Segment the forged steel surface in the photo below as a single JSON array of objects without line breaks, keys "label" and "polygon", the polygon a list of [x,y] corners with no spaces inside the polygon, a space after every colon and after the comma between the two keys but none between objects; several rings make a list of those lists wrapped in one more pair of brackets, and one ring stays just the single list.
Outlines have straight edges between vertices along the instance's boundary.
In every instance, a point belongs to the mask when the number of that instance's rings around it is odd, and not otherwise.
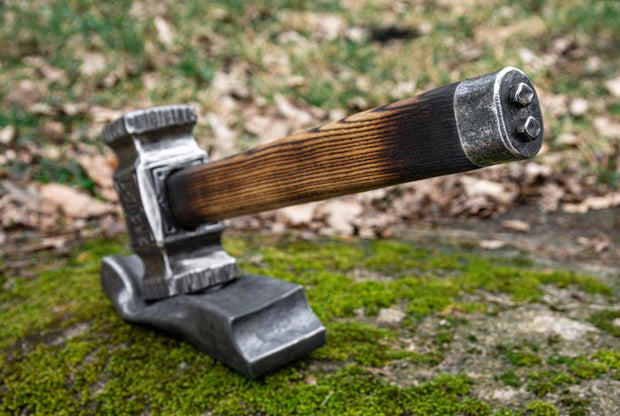
[{"label": "forged steel surface", "polygon": [[[521,70],[512,67],[508,67],[497,72],[461,82],[456,89],[454,97],[454,111],[460,140],[464,151],[471,162],[481,167],[533,157],[540,150],[543,141],[542,114],[539,101],[532,82]],[[522,134],[527,122],[532,122],[540,124],[538,134],[523,138]]]},{"label": "forged steel surface", "polygon": [[114,184],[122,204],[132,248],[145,264],[144,275],[140,280],[141,291],[146,299],[156,299],[199,290],[231,280],[237,275],[236,260],[230,256],[221,248],[220,241],[223,225],[219,223],[208,223],[189,229],[180,226],[171,215],[165,189],[166,178],[172,171],[202,164],[207,162],[207,154],[198,147],[192,135],[192,129],[196,122],[196,116],[192,108],[186,105],[160,107],[128,113],[118,120],[106,127],[102,133],[103,140],[117,152],[119,163],[114,175]]},{"label": "forged steel surface", "polygon": [[215,289],[194,294],[176,296],[148,303],[141,294],[139,283],[144,270],[142,261],[136,255],[125,257],[108,256],[103,261],[101,276],[103,288],[118,312],[128,321],[158,328],[176,335],[229,366],[251,377],[258,377],[305,355],[325,343],[325,329],[311,309],[300,285],[262,276],[252,275],[230,281]]}]

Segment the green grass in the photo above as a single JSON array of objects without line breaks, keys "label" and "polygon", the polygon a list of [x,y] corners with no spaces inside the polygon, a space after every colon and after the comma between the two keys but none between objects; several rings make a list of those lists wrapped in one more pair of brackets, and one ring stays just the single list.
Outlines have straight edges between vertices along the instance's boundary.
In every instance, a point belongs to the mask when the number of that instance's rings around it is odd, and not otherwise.
[{"label": "green grass", "polygon": [[[304,108],[312,105],[325,111],[340,109],[348,113],[358,110],[356,104],[362,98],[369,108],[411,95],[396,88],[401,83],[414,82],[414,93],[511,65],[521,65],[541,89],[568,96],[602,101],[595,106],[617,118],[617,105],[604,86],[605,81],[617,74],[620,61],[617,51],[620,8],[616,2],[595,2],[530,0],[518,5],[502,0],[474,4],[465,12],[460,6],[425,2],[394,8],[387,3],[326,0],[311,4],[295,0],[263,1],[218,1],[208,6],[195,0],[159,7],[144,7],[129,1],[60,0],[52,2],[16,2],[0,5],[0,37],[2,65],[0,69],[0,97],[5,98],[20,80],[30,79],[46,88],[40,102],[51,106],[52,115],[37,115],[30,107],[0,102],[0,128],[11,124],[18,129],[18,138],[11,146],[33,145],[38,148],[51,145],[38,125],[47,118],[61,121],[77,141],[93,144],[89,114],[64,115],[61,104],[77,102],[114,109],[192,101],[202,112],[222,112],[221,97],[215,94],[214,74],[235,72],[240,83],[249,89],[249,96],[235,97],[238,108],[224,110],[239,137],[234,146],[238,149],[256,144],[256,137],[243,129],[245,111],[263,99],[271,109],[276,93],[293,98]],[[545,121],[554,127],[548,142],[552,144],[558,132],[576,130],[585,135],[592,152],[606,151],[609,142],[595,133],[590,112],[577,127],[569,115]],[[544,67],[523,61],[519,53],[526,48],[537,56],[545,56],[557,38],[569,38],[581,52]],[[23,58],[35,56],[66,73],[66,82],[48,82]],[[582,159],[583,175],[599,176],[598,188],[616,188],[618,184],[614,166],[602,166],[597,172],[590,169],[590,160]],[[88,52],[105,56],[105,69],[89,77],[81,73],[82,60]],[[325,21],[322,14],[340,19],[344,29],[335,39],[327,38],[317,22]],[[156,15],[168,21],[175,37],[169,46],[160,43],[154,21]],[[195,131],[202,144],[213,145],[208,125],[200,123]],[[600,58],[601,70],[592,74],[582,72],[587,59]],[[155,78],[155,87],[148,91],[142,78],[145,74]],[[118,81],[107,88],[101,83],[112,72]],[[351,37],[347,27],[366,31],[361,38]],[[289,86],[289,77],[302,77],[303,85]],[[376,33],[393,31],[394,39],[377,38]],[[511,36],[502,36],[503,31],[516,28]]]},{"label": "green grass", "polygon": [[72,160],[62,161],[54,161],[43,157],[38,164],[39,169],[35,173],[35,179],[43,183],[48,183],[52,182],[70,185],[83,189],[94,194],[94,183],[84,170],[80,164]]}]

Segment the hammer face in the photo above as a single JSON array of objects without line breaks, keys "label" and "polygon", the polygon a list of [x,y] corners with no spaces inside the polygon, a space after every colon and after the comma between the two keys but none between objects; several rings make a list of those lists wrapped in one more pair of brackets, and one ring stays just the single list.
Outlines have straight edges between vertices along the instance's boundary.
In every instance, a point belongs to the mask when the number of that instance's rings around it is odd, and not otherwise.
[{"label": "hammer face", "polygon": [[310,307],[301,286],[287,282],[263,276],[251,275],[236,279],[199,293],[180,295],[148,303],[142,296],[139,283],[144,271],[143,262],[137,255],[125,257],[112,256],[104,258],[101,275],[102,284],[106,293],[119,313],[128,321],[151,326],[175,334],[227,365],[251,377],[258,377],[305,355],[325,343],[325,329]]}]

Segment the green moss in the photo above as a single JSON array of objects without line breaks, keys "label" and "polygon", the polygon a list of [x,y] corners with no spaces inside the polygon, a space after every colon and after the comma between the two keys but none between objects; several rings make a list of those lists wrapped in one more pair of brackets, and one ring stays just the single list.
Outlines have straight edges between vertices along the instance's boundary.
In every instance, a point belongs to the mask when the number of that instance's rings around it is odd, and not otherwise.
[{"label": "green moss", "polygon": [[562,386],[576,384],[578,380],[566,372],[558,371],[542,370],[528,374],[528,377],[531,381],[527,383],[526,388],[536,395],[542,397],[549,393],[555,392]]},{"label": "green moss", "polygon": [[511,370],[504,373],[499,376],[497,376],[497,379],[501,380],[505,385],[513,387],[518,387],[522,384],[521,377],[514,372],[515,371]]},{"label": "green moss", "polygon": [[[339,361],[354,361],[362,365],[375,366],[381,366],[388,360],[395,357],[390,344],[394,339],[396,334],[392,331],[372,327],[368,325],[356,322],[341,322],[339,323],[329,323],[327,328],[329,339],[326,346],[313,353],[313,357],[324,360]],[[383,345],[383,348],[377,348],[378,345]]]},{"label": "green moss", "polygon": [[620,326],[614,324],[615,320],[620,319],[620,311],[616,310],[607,310],[605,311],[600,311],[595,313],[590,317],[590,321],[599,328],[610,333],[616,337],[620,337]]},{"label": "green moss", "polygon": [[[304,284],[312,306],[328,329],[327,344],[306,358],[258,380],[248,380],[188,345],[146,328],[127,324],[116,314],[100,288],[98,272],[102,255],[127,252],[124,240],[97,240],[77,247],[67,259],[44,259],[28,273],[34,277],[2,276],[4,291],[0,293],[0,413],[65,414],[198,414],[209,412],[214,415],[291,414],[386,414],[490,415],[492,407],[472,394],[472,381],[465,376],[441,375],[416,386],[400,387],[390,384],[378,371],[395,360],[422,367],[434,366],[441,362],[447,347],[453,342],[453,328],[463,322],[451,317],[451,312],[478,313],[485,310],[485,304],[461,302],[462,294],[482,289],[511,293],[515,299],[534,299],[542,283],[574,284],[579,286],[588,280],[514,268],[472,256],[426,250],[395,241],[347,243],[335,240],[303,243],[228,238],[227,249],[241,258],[241,267],[248,272],[266,274]],[[548,366],[565,368],[573,379],[562,379],[561,371],[527,378],[530,387],[542,396],[546,384],[557,386],[618,371],[619,353],[610,349],[588,357],[546,362]],[[441,311],[447,324],[433,335],[427,351],[411,351],[402,344],[403,332],[414,330],[419,318]],[[533,345],[503,350],[508,364],[516,368],[543,364]],[[409,313],[397,327],[378,327],[371,318],[382,308],[397,304]],[[521,376],[514,371],[501,378],[507,385],[520,384]],[[354,317],[363,310],[364,321]]]},{"label": "green moss", "polygon": [[567,408],[569,416],[587,416],[591,414],[589,407],[591,400],[582,398],[572,397],[565,397],[560,401],[561,405]]},{"label": "green moss", "polygon": [[[580,356],[572,358],[561,356],[552,357],[546,361],[546,365],[543,369],[531,372],[524,377],[527,381],[526,386],[527,390],[538,396],[542,397],[549,393],[556,393],[560,387],[577,384],[582,380],[587,380],[601,377],[606,374],[610,374],[614,377],[620,379],[620,350],[601,350],[590,356]],[[503,375],[501,379],[508,385],[517,386],[516,381],[517,375],[512,372]],[[578,409],[579,405],[574,408]]]},{"label": "green moss", "polygon": [[558,416],[559,412],[555,406],[549,403],[541,401],[534,401],[528,405],[527,409],[530,415],[535,416]]},{"label": "green moss", "polygon": [[616,373],[616,377],[620,380],[620,350],[602,350],[598,352],[592,357],[608,367],[608,369],[614,370]]},{"label": "green moss", "polygon": [[587,357],[577,357],[574,362],[570,364],[570,370],[572,374],[579,378],[586,379],[592,379],[597,377],[609,371],[610,367],[606,362],[600,361],[596,359],[592,360],[591,358]]},{"label": "green moss", "polygon": [[522,415],[522,413],[514,410],[507,409],[503,409],[493,413],[493,416],[518,416]]},{"label": "green moss", "polygon": [[523,350],[519,347],[510,348],[508,347],[500,346],[499,349],[502,353],[503,352],[508,361],[513,365],[518,366],[532,366],[538,364],[542,362],[542,358],[538,355],[532,352]]}]

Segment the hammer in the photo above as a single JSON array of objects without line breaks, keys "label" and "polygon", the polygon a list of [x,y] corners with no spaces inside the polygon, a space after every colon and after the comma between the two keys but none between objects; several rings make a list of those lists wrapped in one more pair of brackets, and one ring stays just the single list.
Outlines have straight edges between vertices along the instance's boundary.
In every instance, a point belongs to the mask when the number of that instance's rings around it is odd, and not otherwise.
[{"label": "hammer", "polygon": [[240,277],[235,260],[221,248],[222,219],[443,175],[473,170],[491,165],[530,158],[540,150],[543,138],[542,112],[532,81],[519,69],[507,67],[499,71],[432,90],[418,96],[368,110],[211,163],[191,135],[197,118],[190,105],[172,105],[130,112],[104,128],[101,138],[116,151],[119,163],[113,179],[124,211],[133,255],[104,257],[100,276],[105,293],[125,320],[156,327],[181,337],[220,361],[253,378],[300,358],[325,343],[325,329],[311,309],[301,286],[269,277],[254,275]]}]

